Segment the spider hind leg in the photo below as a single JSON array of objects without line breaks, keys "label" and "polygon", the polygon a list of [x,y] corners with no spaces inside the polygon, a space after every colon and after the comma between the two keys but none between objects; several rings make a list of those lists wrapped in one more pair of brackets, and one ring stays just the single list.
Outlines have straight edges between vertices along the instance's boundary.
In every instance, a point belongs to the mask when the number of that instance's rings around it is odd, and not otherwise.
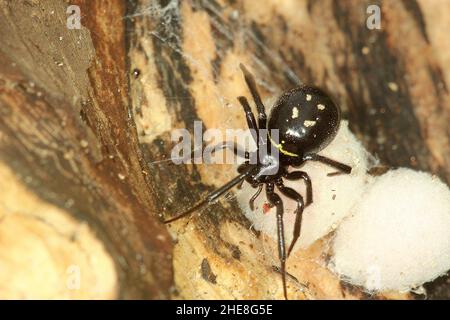
[{"label": "spider hind leg", "polygon": [[293,189],[288,187],[284,186],[282,181],[280,179],[280,182],[276,184],[278,188],[282,194],[291,199],[296,201],[297,205],[295,212],[296,217],[295,220],[292,240],[288,250],[288,256],[289,256],[298,239],[300,235],[303,212],[305,205],[303,198],[300,194]]},{"label": "spider hind leg", "polygon": [[286,253],[284,233],[284,224],[283,219],[284,209],[282,200],[278,194],[274,192],[274,183],[266,183],[266,195],[268,200],[272,205],[276,207],[277,230],[278,240],[278,249],[280,264],[280,269],[282,277],[283,291],[285,299],[287,300],[286,269],[286,261],[287,257]]}]

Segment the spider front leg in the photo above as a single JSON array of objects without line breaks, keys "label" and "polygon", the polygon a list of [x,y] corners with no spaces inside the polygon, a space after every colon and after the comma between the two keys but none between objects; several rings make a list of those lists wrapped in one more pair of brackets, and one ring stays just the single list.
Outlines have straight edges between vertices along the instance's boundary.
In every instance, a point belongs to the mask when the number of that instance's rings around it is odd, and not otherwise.
[{"label": "spider front leg", "polygon": [[288,252],[288,256],[289,256],[300,235],[302,218],[303,212],[305,206],[304,201],[302,196],[293,189],[285,186],[284,185],[281,179],[277,184],[278,188],[282,194],[291,199],[296,201],[297,205],[295,212],[296,217],[294,225],[293,238],[289,247]]},{"label": "spider front leg", "polygon": [[[249,163],[248,158],[246,159],[248,160],[238,166],[237,170],[240,174],[246,171],[251,165]],[[241,181],[237,186],[238,189],[241,189],[245,181],[245,179]]]},{"label": "spider front leg", "polygon": [[243,149],[237,144],[233,142],[228,141],[224,141],[212,147],[208,146],[205,149],[204,154],[211,156],[212,156],[218,151],[224,149],[228,149],[232,151],[236,156],[240,157],[244,157],[245,159],[249,159],[251,154],[247,151]]},{"label": "spider front leg", "polygon": [[258,129],[255,118],[247,99],[243,96],[239,96],[238,99],[240,103],[243,108],[246,115],[247,124],[252,134],[252,136],[256,144],[258,144]]},{"label": "spider front leg", "polygon": [[218,199],[232,188],[239,184],[247,178],[251,173],[254,167],[254,166],[248,165],[242,171],[239,175],[221,187],[212,192],[203,200],[202,200],[192,207],[178,215],[162,222],[166,224],[170,223],[187,216],[196,211],[202,208],[207,205],[212,203]]},{"label": "spider front leg", "polygon": [[[211,157],[218,151],[224,149],[228,149],[233,152],[236,156],[240,157],[244,157],[245,159],[249,159],[250,155],[251,154],[247,151],[241,148],[239,145],[229,141],[224,141],[212,146],[207,146],[204,151],[201,155],[205,157],[205,161],[207,162],[211,161]],[[197,150],[195,150],[191,152],[189,160],[190,159],[195,159],[196,151]]]},{"label": "spider front leg", "polygon": [[258,114],[258,123],[259,129],[266,129],[267,121],[267,117],[265,112],[265,108],[262,102],[261,98],[257,89],[255,80],[253,76],[246,68],[243,64],[239,65],[244,75],[245,80],[248,87],[255,102],[257,108]]},{"label": "spider front leg", "polygon": [[278,249],[280,264],[280,269],[282,277],[283,289],[284,296],[287,301],[286,273],[286,260],[287,258],[286,253],[284,233],[284,224],[283,219],[284,209],[282,200],[279,195],[274,192],[274,183],[266,183],[266,193],[267,199],[271,205],[276,207],[277,228],[278,242]]}]

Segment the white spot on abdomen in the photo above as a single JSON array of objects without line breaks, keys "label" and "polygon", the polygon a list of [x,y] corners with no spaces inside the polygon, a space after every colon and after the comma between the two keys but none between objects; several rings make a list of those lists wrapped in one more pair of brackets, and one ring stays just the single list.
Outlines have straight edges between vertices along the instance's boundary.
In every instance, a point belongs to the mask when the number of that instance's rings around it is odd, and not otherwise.
[{"label": "white spot on abdomen", "polygon": [[315,125],[316,123],[316,121],[309,120],[305,120],[304,122],[304,126],[307,127],[311,127]]},{"label": "white spot on abdomen", "polygon": [[292,117],[290,118],[294,119],[298,118],[299,114],[299,111],[297,107],[293,107],[292,112]]}]

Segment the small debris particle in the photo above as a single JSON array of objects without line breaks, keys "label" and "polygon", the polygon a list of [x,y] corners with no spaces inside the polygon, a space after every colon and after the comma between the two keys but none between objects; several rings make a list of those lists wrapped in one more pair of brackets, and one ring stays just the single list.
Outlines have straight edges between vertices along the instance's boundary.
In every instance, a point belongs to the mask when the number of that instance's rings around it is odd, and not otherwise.
[{"label": "small debris particle", "polygon": [[389,89],[394,92],[397,92],[398,90],[398,85],[394,82],[389,82],[388,85]]},{"label": "small debris particle", "polygon": [[239,17],[239,11],[237,10],[233,10],[230,14],[230,18],[234,20],[237,20]]},{"label": "small debris particle", "polygon": [[141,264],[140,267],[140,274],[143,275],[147,273],[147,270],[145,265],[143,264]]},{"label": "small debris particle", "polygon": [[369,175],[375,176],[379,176],[385,173],[389,170],[389,167],[385,166],[374,166],[376,167],[372,167],[368,172]]},{"label": "small debris particle", "polygon": [[333,194],[332,199],[333,200],[337,199],[336,198],[336,194]]},{"label": "small debris particle", "polygon": [[365,55],[369,54],[370,52],[370,48],[366,46],[364,46],[361,51],[362,51],[362,54]]},{"label": "small debris particle", "polygon": [[334,172],[331,172],[326,175],[331,177],[332,176],[337,176],[342,174],[342,172],[338,171]]},{"label": "small debris particle", "polygon": [[325,109],[325,105],[321,104],[318,104],[317,107],[319,110],[324,110]]},{"label": "small debris particle", "polygon": [[241,252],[238,246],[234,246],[234,244],[231,249],[231,253],[233,258],[237,260],[240,260],[241,254]]},{"label": "small debris particle", "polygon": [[141,73],[139,69],[135,68],[133,71],[133,75],[136,80],[140,75],[140,73]]},{"label": "small debris particle", "polygon": [[83,139],[83,140],[80,141],[80,144],[82,148],[87,148],[88,146],[88,142],[87,141]]},{"label": "small debris particle", "polygon": [[120,174],[119,172],[118,177],[120,180],[124,180],[125,179],[125,175],[121,173]]},{"label": "small debris particle", "polygon": [[310,94],[306,94],[306,99],[307,101],[311,101],[312,97]]},{"label": "small debris particle", "polygon": [[74,205],[75,201],[72,199],[70,198],[66,200],[64,204],[65,208],[69,209],[70,208]]},{"label": "small debris particle", "polygon": [[64,156],[64,159],[68,160],[73,159],[74,155],[74,154],[73,150],[68,150],[70,151],[65,152],[63,156]]},{"label": "small debris particle", "polygon": [[217,277],[212,271],[208,261],[206,258],[204,258],[201,264],[201,274],[204,280],[209,282],[215,284],[217,283],[216,279]]}]

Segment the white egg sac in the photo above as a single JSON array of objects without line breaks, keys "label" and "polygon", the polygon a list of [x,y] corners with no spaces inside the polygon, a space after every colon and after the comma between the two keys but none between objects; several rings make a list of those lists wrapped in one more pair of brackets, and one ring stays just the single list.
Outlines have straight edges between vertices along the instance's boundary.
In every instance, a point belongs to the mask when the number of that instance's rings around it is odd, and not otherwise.
[{"label": "white egg sac", "polygon": [[330,262],[330,268],[352,284],[360,285],[371,291],[399,290],[410,290],[436,278],[450,269],[450,189],[438,179],[426,173],[405,169],[396,169],[378,177],[353,208],[351,214],[338,226],[332,247],[334,254]]}]

